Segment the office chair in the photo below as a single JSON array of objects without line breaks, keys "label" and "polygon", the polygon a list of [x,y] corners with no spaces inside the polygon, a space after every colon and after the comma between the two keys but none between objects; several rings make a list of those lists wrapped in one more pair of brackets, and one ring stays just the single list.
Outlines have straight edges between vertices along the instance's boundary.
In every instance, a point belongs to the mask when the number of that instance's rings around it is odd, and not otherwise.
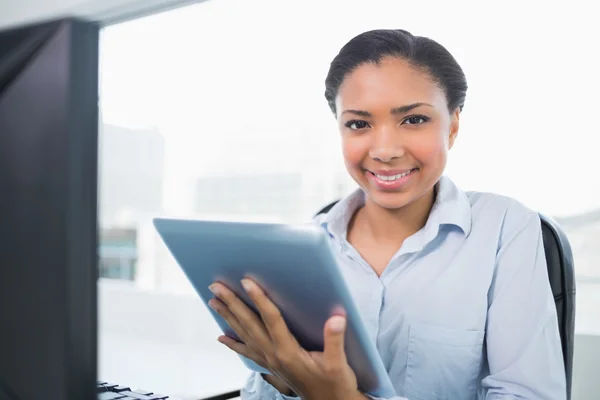
[{"label": "office chair", "polygon": [[[559,329],[567,382],[567,399],[571,398],[572,375],[574,344],[575,298],[575,284],[574,265],[571,247],[566,235],[554,220],[539,213],[541,221],[543,239],[549,279],[556,306]],[[316,215],[327,213],[337,202],[337,200],[321,209]]]},{"label": "office chair", "polygon": [[542,232],[549,279],[556,306],[562,348],[566,374],[567,388],[567,399],[571,398],[572,376],[574,345],[574,328],[576,305],[576,295],[574,265],[571,247],[564,232],[555,221],[541,214]]}]

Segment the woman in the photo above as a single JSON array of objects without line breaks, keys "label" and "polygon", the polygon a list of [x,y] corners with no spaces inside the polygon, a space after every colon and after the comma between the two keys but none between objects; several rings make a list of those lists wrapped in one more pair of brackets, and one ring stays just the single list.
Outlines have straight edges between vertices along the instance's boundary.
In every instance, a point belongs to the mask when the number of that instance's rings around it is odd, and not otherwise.
[{"label": "woman", "polygon": [[[346,168],[361,188],[338,203],[331,211],[317,221],[329,233],[341,269],[394,384],[399,399],[566,399],[566,383],[554,302],[549,288],[539,216],[512,199],[487,193],[463,192],[443,175],[448,153],[457,137],[467,86],[463,71],[449,52],[435,41],[400,30],[379,30],[363,33],[347,43],[333,61],[326,82],[326,99],[338,122]],[[324,353],[307,353],[296,343],[277,310],[255,283],[245,280],[245,287],[261,313],[257,317],[221,284],[211,285],[216,297],[210,305],[225,318],[246,344],[221,336],[219,340],[234,351],[249,358],[273,373],[269,376],[253,375],[241,394],[244,399],[285,399],[289,398],[354,400],[369,398],[358,391],[354,373],[346,362],[343,344],[345,318],[334,315],[326,324]]]}]

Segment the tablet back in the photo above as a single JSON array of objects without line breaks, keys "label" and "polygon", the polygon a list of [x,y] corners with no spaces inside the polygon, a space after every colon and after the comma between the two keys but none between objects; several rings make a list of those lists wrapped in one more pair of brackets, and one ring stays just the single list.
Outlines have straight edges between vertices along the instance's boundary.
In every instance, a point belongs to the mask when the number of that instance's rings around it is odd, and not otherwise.
[{"label": "tablet back", "polygon": [[[374,343],[370,339],[337,265],[325,232],[316,225],[296,226],[270,224],[161,219],[154,219],[155,227],[170,251],[205,304],[213,297],[207,286],[217,280],[230,288],[252,309],[256,310],[241,286],[241,279],[247,276],[253,278],[279,308],[290,330],[304,348],[309,351],[323,351],[323,328],[326,321],[336,310],[343,309],[347,315],[348,327],[345,340],[348,362],[356,373],[360,391],[380,397],[392,397],[394,391]],[[222,318],[209,308],[217,323],[226,335],[240,340]],[[240,357],[247,367],[254,371],[269,373],[250,360]]]}]

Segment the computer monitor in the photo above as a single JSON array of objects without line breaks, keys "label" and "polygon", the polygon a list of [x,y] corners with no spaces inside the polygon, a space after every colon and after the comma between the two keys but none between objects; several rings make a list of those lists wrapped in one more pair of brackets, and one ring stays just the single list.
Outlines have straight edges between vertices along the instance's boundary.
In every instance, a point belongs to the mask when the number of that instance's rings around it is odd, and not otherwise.
[{"label": "computer monitor", "polygon": [[63,19],[0,32],[0,228],[1,232],[0,265],[0,399],[21,400],[52,399],[79,400],[96,398],[97,333],[97,210],[98,67],[98,25],[80,20]]}]

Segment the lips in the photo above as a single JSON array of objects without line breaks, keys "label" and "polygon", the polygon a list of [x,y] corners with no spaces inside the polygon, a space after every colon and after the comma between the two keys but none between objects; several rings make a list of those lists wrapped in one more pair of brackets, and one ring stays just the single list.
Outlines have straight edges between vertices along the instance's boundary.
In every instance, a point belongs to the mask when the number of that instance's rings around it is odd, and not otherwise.
[{"label": "lips", "polygon": [[400,190],[407,184],[410,182],[414,174],[420,170],[417,168],[411,168],[413,169],[395,170],[375,171],[375,172],[367,170],[365,172],[369,180],[377,189],[385,191],[396,190]]},{"label": "lips", "polygon": [[407,176],[412,173],[416,170],[416,168],[412,168],[414,169],[406,170],[403,172],[397,173],[396,171],[388,172],[387,171],[383,173],[378,171],[379,172],[370,172],[376,177],[384,181],[394,181],[403,177]]},{"label": "lips", "polygon": [[415,167],[413,168],[405,169],[383,170],[365,170],[368,172],[378,178],[384,180],[393,180],[401,178],[414,172],[419,169]]}]

